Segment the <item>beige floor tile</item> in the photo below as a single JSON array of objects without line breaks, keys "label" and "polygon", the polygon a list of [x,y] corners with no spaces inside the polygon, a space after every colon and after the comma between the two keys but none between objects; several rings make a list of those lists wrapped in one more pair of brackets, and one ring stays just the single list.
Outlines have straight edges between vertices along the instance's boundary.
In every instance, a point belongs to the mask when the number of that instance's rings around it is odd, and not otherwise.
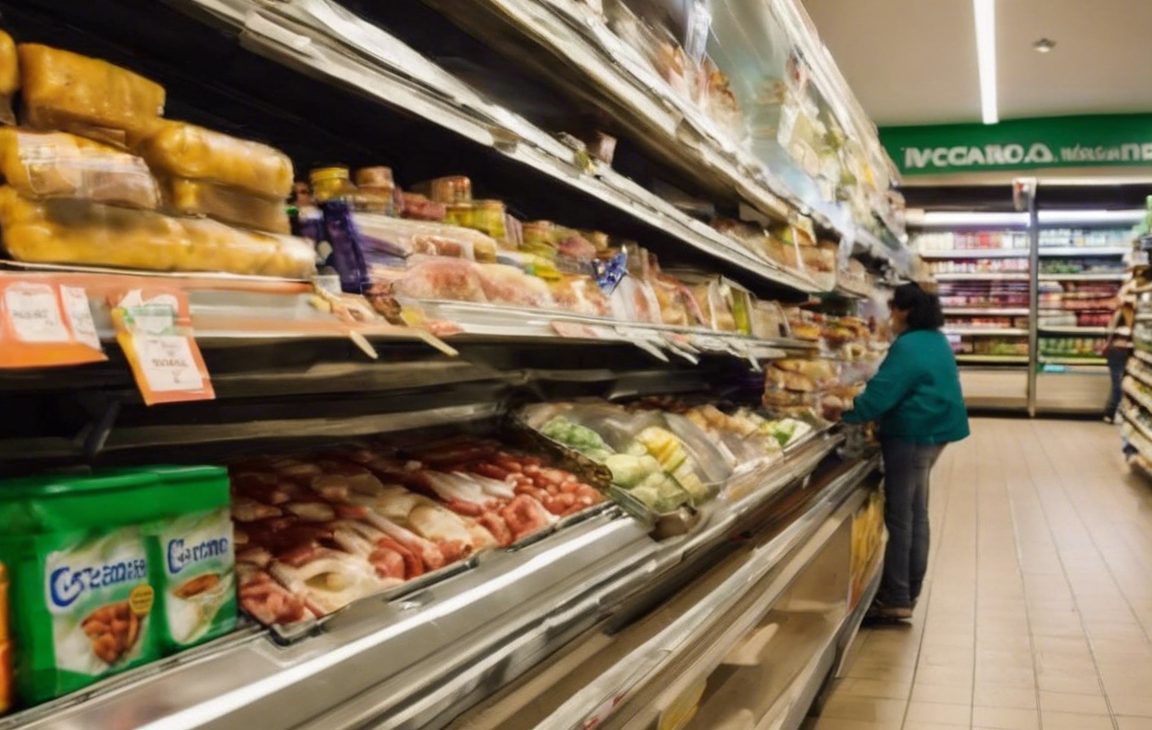
[{"label": "beige floor tile", "polygon": [[959,688],[949,685],[925,684],[917,682],[912,685],[910,700],[915,702],[972,705],[972,691],[966,687]]},{"label": "beige floor tile", "polygon": [[928,722],[966,726],[970,723],[972,709],[970,705],[964,704],[955,704],[933,703],[911,701],[907,707],[906,722]]},{"label": "beige floor tile", "polygon": [[1108,713],[1108,704],[1102,696],[1050,692],[1041,691],[1039,696],[1040,706],[1042,713],[1064,712],[1062,713],[1103,714]]},{"label": "beige floor tile", "polygon": [[858,660],[846,671],[846,676],[859,679],[904,682],[911,683],[915,671],[914,667],[905,667]]},{"label": "beige floor tile", "polygon": [[842,684],[836,688],[836,692],[846,695],[890,699],[907,700],[912,690],[912,685],[904,682],[894,682],[862,679],[847,678],[840,680]]},{"label": "beige floor tile", "polygon": [[973,726],[992,728],[998,728],[1004,730],[1039,730],[1039,713],[1034,710],[1007,708],[981,707],[977,706],[972,709],[972,722]]},{"label": "beige floor tile", "polygon": [[959,725],[934,722],[906,722],[903,726],[902,730],[969,730],[969,725],[965,723]]},{"label": "beige floor tile", "polygon": [[1055,712],[1043,712],[1041,717],[1043,730],[1115,730],[1110,714],[1082,714]]},{"label": "beige floor tile", "polygon": [[901,730],[901,721],[875,722],[869,722],[856,719],[849,719],[825,717],[819,717],[808,730]]},{"label": "beige floor tile", "polygon": [[1140,694],[1108,694],[1108,701],[1116,715],[1136,716],[1152,718],[1152,691],[1146,691]]},{"label": "beige floor tile", "polygon": [[1023,689],[1006,687],[996,684],[985,684],[977,683],[973,692],[973,704],[978,706],[1036,710],[1037,706],[1036,692],[1034,688]]},{"label": "beige floor tile", "polygon": [[1116,719],[1118,730],[1152,730],[1152,718],[1125,716],[1117,716]]},{"label": "beige floor tile", "polygon": [[974,680],[973,670],[969,668],[937,667],[918,667],[915,674],[915,682],[923,684],[946,685],[958,688],[970,688]]},{"label": "beige floor tile", "polygon": [[821,717],[828,718],[853,719],[869,722],[884,722],[903,719],[907,702],[903,700],[841,695],[837,695],[826,702],[821,713]]}]

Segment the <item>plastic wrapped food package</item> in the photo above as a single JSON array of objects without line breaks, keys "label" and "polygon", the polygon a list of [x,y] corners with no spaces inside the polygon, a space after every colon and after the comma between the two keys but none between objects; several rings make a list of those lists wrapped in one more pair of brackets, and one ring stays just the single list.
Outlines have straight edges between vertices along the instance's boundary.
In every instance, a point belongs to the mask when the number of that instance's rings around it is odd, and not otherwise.
[{"label": "plastic wrapped food package", "polygon": [[160,195],[157,183],[142,159],[103,144],[63,132],[42,132],[13,128],[0,129],[0,169],[5,181],[23,195],[32,198],[73,198],[153,210],[159,203]]},{"label": "plastic wrapped food package", "polygon": [[461,227],[424,221],[399,219],[371,213],[353,213],[353,220],[357,231],[361,237],[361,244],[366,254],[372,252],[404,257],[419,254],[476,260],[495,260],[496,242],[482,233]]},{"label": "plastic wrapped food package", "polygon": [[274,233],[286,234],[290,232],[290,224],[285,203],[281,199],[258,196],[240,192],[236,189],[209,181],[178,178],[161,179],[166,208],[182,215],[205,216],[227,223]]},{"label": "plastic wrapped food package", "polygon": [[613,312],[616,319],[633,322],[661,324],[662,318],[659,304],[654,291],[648,283],[633,276],[625,276],[618,284],[612,295],[612,302]]},{"label": "plastic wrapped food package", "polygon": [[404,218],[438,222],[446,220],[447,213],[445,205],[418,193],[402,192],[400,213]]},{"label": "plastic wrapped food package", "polygon": [[162,86],[132,72],[104,61],[37,44],[19,44],[18,51],[25,118],[30,125],[42,129],[60,129],[119,145],[126,145],[130,137],[150,129],[164,111],[165,91]]},{"label": "plastic wrapped food package", "polygon": [[755,300],[752,305],[752,336],[763,339],[773,339],[788,336],[787,321],[778,303],[764,300]]},{"label": "plastic wrapped food package", "polygon": [[555,306],[549,286],[543,279],[528,274],[515,267],[499,264],[476,264],[476,270],[486,298],[490,303],[524,307],[549,309]]},{"label": "plastic wrapped food package", "polygon": [[303,239],[241,230],[207,219],[172,217],[158,213],[72,200],[32,201],[21,196],[9,185],[0,188],[0,226],[5,249],[16,259],[29,262],[121,267],[165,271],[202,271],[298,278],[305,278],[315,272],[315,254],[312,246]]},{"label": "plastic wrapped food package", "polygon": [[371,277],[374,282],[391,283],[392,292],[397,296],[417,299],[459,301],[482,303],[488,302],[476,264],[470,261],[443,257],[433,257],[415,256],[406,269],[381,266],[371,266]]},{"label": "plastic wrapped food package", "polygon": [[609,317],[611,313],[611,308],[608,300],[594,280],[589,277],[570,275],[566,275],[551,283],[552,296],[557,308],[568,312],[603,317]]},{"label": "plastic wrapped food package", "polygon": [[252,195],[284,199],[291,193],[294,178],[292,163],[282,152],[262,143],[242,139],[187,123],[169,120],[157,120],[141,133],[130,138],[132,145],[156,173],[178,178],[212,181]]},{"label": "plastic wrapped food package", "polygon": [[[9,124],[15,124],[16,120],[12,105],[13,97],[20,87],[20,78],[19,65],[16,46],[10,35],[0,30],[0,123]],[[0,695],[0,711],[2,711],[3,697]],[[2,664],[0,664],[0,671],[2,671]]]}]

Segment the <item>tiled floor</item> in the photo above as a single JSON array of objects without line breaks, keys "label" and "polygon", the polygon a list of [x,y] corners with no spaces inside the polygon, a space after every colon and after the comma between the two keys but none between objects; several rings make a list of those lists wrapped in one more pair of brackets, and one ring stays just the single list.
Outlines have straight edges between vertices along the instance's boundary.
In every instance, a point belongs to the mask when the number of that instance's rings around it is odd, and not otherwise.
[{"label": "tiled floor", "polygon": [[811,726],[816,730],[1152,730],[1152,485],[1128,473],[1120,456],[1117,429],[1098,422],[1069,420],[973,419],[973,437],[948,448],[935,470],[931,500],[933,545],[928,584],[911,626],[863,629],[826,706]]}]

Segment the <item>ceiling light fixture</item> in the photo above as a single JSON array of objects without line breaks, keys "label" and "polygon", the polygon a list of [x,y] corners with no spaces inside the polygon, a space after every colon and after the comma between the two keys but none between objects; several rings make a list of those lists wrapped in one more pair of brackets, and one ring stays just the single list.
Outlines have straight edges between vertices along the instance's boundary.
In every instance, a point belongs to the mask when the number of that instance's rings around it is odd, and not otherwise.
[{"label": "ceiling light fixture", "polygon": [[1054,40],[1043,37],[1033,43],[1033,48],[1040,53],[1047,53],[1053,50],[1056,44]]},{"label": "ceiling light fixture", "polygon": [[975,21],[979,79],[983,122],[988,125],[999,122],[997,97],[995,0],[973,0]]}]

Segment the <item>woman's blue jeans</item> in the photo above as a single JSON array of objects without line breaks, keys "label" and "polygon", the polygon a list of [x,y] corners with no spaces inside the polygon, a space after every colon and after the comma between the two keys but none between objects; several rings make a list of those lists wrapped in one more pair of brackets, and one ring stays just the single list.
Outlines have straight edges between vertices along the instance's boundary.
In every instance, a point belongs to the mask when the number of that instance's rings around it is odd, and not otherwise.
[{"label": "woman's blue jeans", "polygon": [[930,472],[943,450],[943,444],[919,444],[893,439],[881,439],[885,478],[885,518],[888,534],[883,576],[877,600],[888,606],[911,607],[919,597],[927,568],[930,539],[928,505]]}]

